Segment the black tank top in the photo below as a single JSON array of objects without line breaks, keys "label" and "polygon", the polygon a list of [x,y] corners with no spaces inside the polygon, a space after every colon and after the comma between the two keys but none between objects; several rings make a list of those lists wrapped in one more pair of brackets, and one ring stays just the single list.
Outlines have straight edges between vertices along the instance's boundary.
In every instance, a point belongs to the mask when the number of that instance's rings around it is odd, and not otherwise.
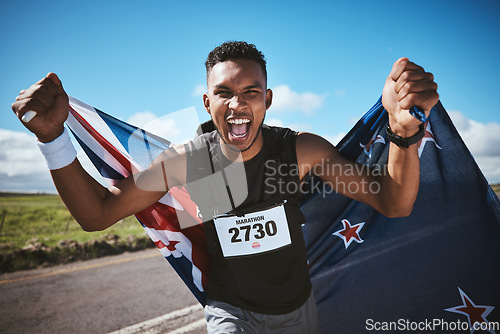
[{"label": "black tank top", "polygon": [[206,200],[208,195],[215,201],[220,196],[213,193],[213,187],[192,183],[194,181],[218,172],[230,163],[221,152],[218,133],[214,131],[202,135],[186,145],[187,158],[187,189],[195,203],[204,203],[198,206],[203,217],[209,251],[213,256],[208,286],[206,292],[209,299],[223,301],[238,307],[265,314],[282,314],[290,312],[301,306],[310,295],[311,287],[307,266],[306,250],[301,226],[304,222],[304,218],[298,205],[300,200],[299,179],[295,146],[296,133],[289,129],[262,126],[264,141],[263,149],[249,161],[244,162],[248,192],[248,196],[234,208],[234,212],[246,213],[265,209],[286,199],[285,210],[291,240],[291,244],[282,248],[264,253],[228,258],[224,257],[216,234],[212,219],[215,215],[213,208],[218,205]]}]

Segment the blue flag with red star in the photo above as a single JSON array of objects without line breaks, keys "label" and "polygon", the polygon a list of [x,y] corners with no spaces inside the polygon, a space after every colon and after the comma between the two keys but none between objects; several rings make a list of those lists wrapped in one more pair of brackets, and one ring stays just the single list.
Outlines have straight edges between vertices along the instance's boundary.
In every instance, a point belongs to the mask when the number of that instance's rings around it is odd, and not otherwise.
[{"label": "blue flag with red star", "polygon": [[[411,215],[404,218],[387,218],[365,204],[347,198],[334,192],[316,179],[309,180],[315,193],[303,201],[302,208],[307,220],[304,230],[308,251],[310,274],[319,311],[320,327],[323,333],[363,333],[368,331],[465,332],[500,332],[500,203],[456,130],[442,105],[437,103],[425,125],[425,136],[417,145],[420,158],[421,178],[418,196]],[[386,132],[388,117],[380,101],[363,117],[337,146],[343,155],[352,160],[382,171],[387,161],[389,147]]]},{"label": "blue flag with red star", "polygon": [[[499,332],[500,314],[500,204],[450,120],[442,105],[437,104],[425,125],[425,136],[418,144],[421,168],[421,181],[418,195],[412,214],[405,218],[388,219],[368,206],[338,194],[313,177],[308,182],[310,193],[305,197],[301,206],[307,221],[303,228],[308,251],[311,278],[318,308],[321,333],[361,333],[369,331],[465,332]],[[104,178],[111,184],[146,168],[156,156],[171,146],[170,142],[119,120],[71,97],[68,125],[86,153]],[[206,302],[205,288],[209,279],[210,260],[204,230],[195,207],[183,187],[170,190],[159,202],[136,214],[146,232],[202,305]],[[348,158],[383,172],[389,148],[386,132],[388,117],[379,100],[338,145],[339,150]],[[180,220],[190,222],[187,228],[181,228]]]}]

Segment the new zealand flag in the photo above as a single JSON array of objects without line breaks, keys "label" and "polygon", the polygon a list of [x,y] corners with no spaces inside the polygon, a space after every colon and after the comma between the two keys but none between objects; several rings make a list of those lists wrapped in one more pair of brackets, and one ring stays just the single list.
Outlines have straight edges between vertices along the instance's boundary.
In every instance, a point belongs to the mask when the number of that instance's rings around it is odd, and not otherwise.
[{"label": "new zealand flag", "polygon": [[[422,332],[500,332],[500,201],[488,184],[442,106],[438,102],[425,125],[425,137],[418,143],[421,168],[421,179],[418,197],[410,217],[389,219],[366,205],[335,193],[318,179],[312,178],[308,182],[310,193],[305,197],[301,206],[307,221],[303,228],[308,251],[311,278],[319,313],[321,333],[360,333],[372,331],[391,332],[407,331]],[[68,125],[83,148],[103,177],[113,183],[147,167],[154,158],[170,146],[170,142],[110,116],[71,97]],[[210,264],[204,231],[193,203],[183,188],[175,188],[157,203],[136,215],[146,231],[198,300],[204,304]],[[379,100],[338,145],[339,150],[348,158],[383,172],[387,159],[389,146],[385,130],[389,118]],[[179,219],[192,219],[192,227],[180,228]]]},{"label": "new zealand flag", "polygon": [[[488,184],[442,106],[439,102],[433,109],[425,127],[425,137],[418,143],[421,171],[419,192],[412,214],[404,218],[387,218],[368,206],[335,193],[325,196],[321,182],[313,179],[311,190],[321,190],[304,201],[302,209],[307,219],[304,231],[308,248],[310,271],[320,316],[320,325],[324,332],[363,333],[368,331],[397,332],[405,331],[424,332],[460,332],[471,333],[477,330],[498,331],[500,324],[500,201]],[[389,147],[386,132],[388,117],[380,100],[362,118],[337,146],[342,153],[351,160],[382,170],[387,161]]]}]

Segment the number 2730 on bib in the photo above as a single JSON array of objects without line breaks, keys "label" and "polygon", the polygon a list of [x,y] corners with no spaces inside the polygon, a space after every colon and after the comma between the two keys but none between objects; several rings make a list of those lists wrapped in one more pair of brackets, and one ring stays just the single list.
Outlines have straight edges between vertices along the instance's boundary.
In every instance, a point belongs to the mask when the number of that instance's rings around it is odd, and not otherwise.
[{"label": "number 2730 on bib", "polygon": [[271,208],[247,214],[241,217],[237,216],[223,216],[214,218],[214,222],[224,257],[241,256],[256,254],[278,249],[291,244],[290,234],[283,204]]}]

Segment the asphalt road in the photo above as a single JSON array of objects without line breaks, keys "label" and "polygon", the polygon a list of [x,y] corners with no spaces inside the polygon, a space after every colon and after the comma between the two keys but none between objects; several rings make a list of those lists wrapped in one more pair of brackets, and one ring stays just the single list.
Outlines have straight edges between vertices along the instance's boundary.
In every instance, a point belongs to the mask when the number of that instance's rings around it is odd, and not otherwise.
[{"label": "asphalt road", "polygon": [[[0,333],[107,333],[115,331],[119,333],[198,333],[206,333],[202,320],[203,314],[200,305],[171,267],[156,249],[119,255],[61,266],[0,275]],[[139,323],[155,318],[156,320],[141,324]]]}]

